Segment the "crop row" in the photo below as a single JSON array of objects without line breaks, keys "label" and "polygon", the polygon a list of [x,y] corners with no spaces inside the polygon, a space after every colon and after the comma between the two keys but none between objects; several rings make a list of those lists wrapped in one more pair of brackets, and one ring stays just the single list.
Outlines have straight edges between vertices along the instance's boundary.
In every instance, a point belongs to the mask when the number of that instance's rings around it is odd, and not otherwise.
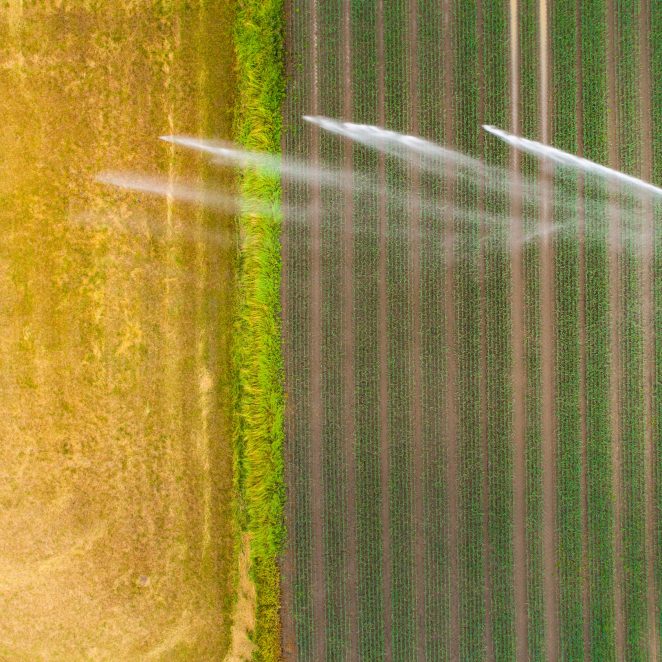
[{"label": "crop row", "polygon": [[[609,394],[610,373],[609,326],[608,227],[606,217],[606,193],[603,186],[587,178],[585,183],[586,271],[585,275],[586,307],[586,402],[587,450],[588,554],[590,633],[591,654],[596,658],[608,660],[614,657],[614,506],[612,484],[612,461]],[[590,0],[582,5],[581,18],[583,133],[584,154],[587,158],[603,163],[607,163],[607,112],[606,8],[602,0]]]},{"label": "crop row", "polygon": [[[621,358],[620,386],[622,395],[620,405],[622,510],[621,529],[624,587],[623,594],[625,657],[633,660],[647,658],[647,632],[645,538],[645,520],[646,504],[644,452],[643,365],[642,344],[643,340],[642,317],[640,242],[636,239],[644,229],[640,202],[628,198],[622,199],[620,270],[622,300],[619,313],[622,320],[620,332]],[[616,65],[616,83],[619,106],[617,112],[619,132],[618,137],[619,167],[626,172],[638,173],[640,168],[641,140],[639,98],[639,3],[631,0],[619,0],[616,4],[616,22],[618,53]],[[639,212],[630,224],[631,210]]]},{"label": "crop row", "polygon": [[[297,660],[315,660],[314,631],[312,547],[313,534],[312,521],[310,429],[310,308],[311,301],[310,276],[310,228],[305,211],[293,211],[285,219],[283,241],[285,249],[284,270],[284,314],[286,402],[286,442],[285,459],[288,526],[286,546],[293,559],[293,576],[284,578],[285,582],[291,582],[292,602],[283,604],[283,610],[291,610],[294,623]],[[310,38],[310,19],[307,11],[293,10],[295,3],[291,1],[288,28],[291,35],[287,57],[289,70],[293,73],[288,77],[284,115],[285,152],[288,158],[309,158],[309,141],[300,118],[309,109],[310,77],[303,75],[311,67]],[[310,188],[302,182],[286,181],[284,185],[284,198],[289,205],[309,202]]]},{"label": "crop row", "polygon": [[[484,276],[482,286],[482,325],[485,390],[486,400],[482,402],[485,442],[484,458],[487,492],[487,510],[482,515],[487,518],[487,535],[488,563],[491,601],[489,605],[494,655],[496,659],[512,659],[515,655],[515,615],[513,573],[513,434],[519,434],[519,430],[513,430],[513,390],[521,386],[512,384],[511,317],[511,269],[510,236],[508,224],[512,204],[508,179],[500,174],[492,184],[494,189],[483,193],[479,208],[503,221],[502,227],[492,227],[484,220],[482,248],[480,255]],[[482,30],[478,35],[482,63],[483,115],[479,122],[508,127],[511,101],[509,93],[509,23],[506,3],[490,3],[483,9]],[[488,163],[508,169],[509,150],[503,143],[484,137],[483,158]]]},{"label": "crop row", "polygon": [[[578,180],[564,173],[554,180],[554,225],[560,229],[554,236],[555,342],[556,465],[557,539],[559,594],[559,648],[562,659],[580,659],[583,655],[582,572],[582,504],[581,500],[582,438],[580,423],[580,379],[579,286],[579,247],[577,206]],[[577,96],[576,37],[575,3],[563,0],[554,4],[551,25],[552,77],[553,100],[551,140],[555,146],[572,153],[577,153],[577,125],[576,100]]]},{"label": "crop row", "polygon": [[[444,218],[438,214],[422,213],[420,222],[421,280],[420,306],[421,316],[421,407],[425,470],[424,478],[425,562],[425,638],[427,659],[450,660],[451,587],[450,568],[448,491],[448,431],[445,425],[446,419],[447,390],[439,387],[447,381],[447,346],[445,302],[447,264],[444,255],[446,232]],[[418,83],[418,120],[419,134],[440,144],[444,142],[444,113],[447,104],[442,93],[444,85],[444,68],[434,65],[443,55],[448,26],[442,25],[440,4],[418,0],[418,41],[417,45]],[[433,173],[421,175],[420,194],[443,205],[446,192],[442,176]]]},{"label": "crop row", "polygon": [[[388,524],[381,520],[382,502],[388,495],[387,486],[382,483],[380,458],[379,381],[381,369],[379,355],[379,302],[376,294],[379,289],[379,241],[359,240],[357,235],[354,250],[355,371],[357,400],[356,404],[357,510],[359,589],[358,618],[360,659],[385,659],[384,549],[382,543],[384,527]],[[372,0],[364,3],[352,3],[351,25],[352,29],[352,87],[353,119],[358,122],[376,124],[378,116],[377,32],[375,25],[377,1]],[[378,237],[379,219],[379,194],[375,191],[366,194],[355,194],[354,199],[354,226],[358,233],[365,231],[374,237]],[[373,173],[377,171],[378,159],[374,151],[356,145],[353,150],[353,170]]]},{"label": "crop row", "polygon": [[[654,310],[653,315],[655,334],[655,364],[653,384],[653,455],[655,495],[655,512],[662,513],[662,423],[662,331],[662,254],[662,209],[659,201],[654,208],[654,229],[653,284]],[[662,121],[662,5],[652,2],[650,26],[652,101],[653,171],[653,180],[659,184],[662,180],[662,132],[654,130]],[[655,556],[655,581],[656,595],[662,595],[662,529],[658,516],[656,527]],[[662,609],[659,602],[656,606],[656,616],[658,631],[658,643],[661,636]]]}]

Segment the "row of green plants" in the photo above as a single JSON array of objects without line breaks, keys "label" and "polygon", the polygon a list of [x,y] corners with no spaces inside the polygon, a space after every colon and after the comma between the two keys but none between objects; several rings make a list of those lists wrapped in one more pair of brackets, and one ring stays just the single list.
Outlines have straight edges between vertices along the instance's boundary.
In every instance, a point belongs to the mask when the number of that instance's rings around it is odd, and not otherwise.
[{"label": "row of green plants", "polygon": [[[243,531],[250,534],[251,575],[256,587],[256,617],[253,635],[256,662],[280,660],[280,581],[279,562],[284,540],[283,513],[284,494],[283,477],[284,408],[280,308],[280,273],[281,187],[279,177],[262,171],[247,169],[241,175],[240,189],[245,201],[239,220],[240,247],[239,251],[237,318],[233,353],[236,376],[236,427],[234,441],[234,468],[238,520]],[[272,153],[280,153],[281,112],[284,90],[283,52],[283,0],[239,0],[237,4],[235,39],[238,73],[238,96],[235,132],[236,140],[247,149]],[[251,200],[271,205],[272,212],[267,214],[251,205]]]},{"label": "row of green plants", "polygon": [[[654,209],[654,228],[653,285],[654,307],[653,317],[655,331],[655,367],[653,383],[653,420],[655,507],[657,513],[662,512],[662,428],[662,335],[659,331],[662,327],[662,206],[658,201]],[[653,129],[653,181],[659,184],[662,180],[662,133],[654,128],[661,126],[662,118],[662,3],[651,3],[651,22],[650,42],[651,50],[652,116],[651,121]],[[655,565],[654,569],[656,594],[662,596],[662,528],[658,520],[654,550],[655,554]],[[660,636],[662,620],[662,606],[658,604],[656,613],[658,638]]]},{"label": "row of green plants", "polygon": [[[541,362],[540,255],[540,242],[528,240],[523,247],[523,262],[525,285],[525,353],[527,373],[526,404],[526,502],[528,654],[531,660],[545,659],[545,615],[543,597],[543,519],[541,414],[542,410]],[[539,138],[540,128],[538,69],[538,0],[523,0],[520,5],[520,122],[522,135],[534,139]],[[524,235],[533,235],[539,227],[538,208],[535,188],[532,197],[523,204]],[[539,173],[538,162],[535,158],[522,155],[522,172],[524,178],[535,181]]]},{"label": "row of green plants", "polygon": [[[613,660],[615,652],[614,577],[614,499],[612,481],[612,457],[610,419],[610,359],[609,322],[610,318],[607,198],[604,186],[587,178],[585,184],[586,262],[586,390],[588,534],[589,618],[591,656],[596,659]],[[607,20],[606,5],[603,0],[589,0],[582,5],[580,18],[581,23],[583,125],[583,145],[586,158],[603,163],[608,163],[607,136],[607,61],[605,47],[607,36]]]},{"label": "row of green plants", "polygon": [[[390,610],[390,586],[385,586],[391,573],[385,566],[388,548],[384,546],[384,537],[390,535],[389,523],[381,518],[383,501],[388,498],[388,486],[382,479],[382,445],[385,441],[385,429],[380,417],[380,341],[387,329],[380,329],[379,314],[381,303],[379,297],[380,259],[379,224],[380,194],[375,191],[369,194],[355,196],[353,223],[358,232],[366,229],[370,238],[354,241],[354,274],[355,326],[355,369],[356,391],[363,395],[357,403],[356,432],[357,521],[359,574],[358,609],[359,649],[360,659],[387,659],[386,651],[391,645],[386,640],[387,627],[385,609]],[[352,28],[352,117],[359,122],[377,124],[379,96],[376,17],[377,0],[369,0],[361,3],[352,2],[351,24]],[[378,157],[374,150],[355,146],[352,155],[354,169],[375,174],[378,170]]]},{"label": "row of green plants", "polygon": [[[621,536],[623,575],[624,642],[626,659],[646,659],[648,650],[647,595],[645,536],[646,495],[644,457],[643,361],[643,342],[641,280],[641,246],[636,238],[643,229],[644,218],[642,203],[629,196],[623,196],[619,202],[623,211],[619,218],[622,249],[619,262],[620,282],[616,285],[621,293],[620,310],[620,364],[619,387],[621,395],[620,410],[620,426],[622,503]],[[634,0],[617,0],[615,13],[617,53],[616,74],[619,168],[627,173],[640,174],[641,150],[639,52],[639,41],[648,37],[639,33],[639,14],[641,3]]]},{"label": "row of green plants", "polygon": [[[288,382],[287,398],[292,409],[291,425],[288,429],[291,451],[286,469],[288,492],[294,519],[290,524],[287,543],[294,558],[292,617],[296,623],[295,639],[297,658],[303,660],[314,660],[316,656],[315,641],[315,630],[323,632],[327,623],[319,621],[313,607],[313,531],[311,493],[314,488],[310,467],[312,462],[310,444],[311,373],[307,364],[310,360],[311,286],[311,230],[304,211],[292,210],[284,233],[289,257],[285,264],[283,293],[287,308],[283,321],[284,333],[292,359]],[[309,135],[300,116],[311,111],[312,50],[311,19],[308,3],[298,3],[299,7],[288,15],[290,40],[288,54],[290,75],[287,81],[287,92],[284,109],[284,152],[291,158],[310,159],[310,146]],[[308,184],[290,180],[287,184],[287,199],[302,206],[309,202]]]},{"label": "row of green plants", "polygon": [[[481,404],[484,410],[485,456],[487,497],[487,543],[491,601],[489,605],[492,634],[493,655],[497,659],[513,659],[515,655],[515,624],[513,518],[514,492],[514,434],[518,434],[513,425],[513,394],[512,371],[513,367],[512,324],[510,219],[512,206],[519,203],[513,195],[507,178],[499,175],[498,180],[490,182],[495,190],[483,192],[480,206],[488,214],[502,220],[504,224],[501,228],[484,219],[484,239],[480,258],[484,274],[482,298],[483,317],[483,341],[486,401]],[[484,96],[482,122],[507,128],[510,123],[510,29],[507,3],[489,3],[482,20],[481,52]],[[483,135],[484,141],[482,159],[505,170],[509,167],[510,151],[504,143]]]},{"label": "row of green plants", "polygon": [[[578,206],[579,182],[577,176],[561,172],[553,180],[553,222],[558,227],[566,227],[553,235],[555,308],[555,357],[556,457],[557,543],[559,594],[559,646],[561,659],[580,659],[583,655],[583,609],[581,600],[583,576],[582,539],[583,535],[581,490],[582,470],[582,440],[580,414],[580,349],[579,311],[580,278],[584,277],[579,271],[579,229]],[[577,153],[577,116],[576,105],[578,76],[576,53],[577,18],[574,3],[569,0],[561,0],[554,4],[551,17],[552,87],[552,141],[555,146],[571,153]]]}]

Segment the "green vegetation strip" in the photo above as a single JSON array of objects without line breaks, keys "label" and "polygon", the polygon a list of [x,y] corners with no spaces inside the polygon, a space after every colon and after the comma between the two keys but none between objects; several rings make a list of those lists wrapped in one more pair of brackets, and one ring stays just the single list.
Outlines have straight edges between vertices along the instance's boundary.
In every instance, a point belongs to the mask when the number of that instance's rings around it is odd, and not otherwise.
[{"label": "green vegetation strip", "polygon": [[[659,514],[662,510],[662,442],[662,203],[656,202],[655,209],[653,282],[655,345],[655,366],[653,400],[654,461],[655,471],[654,481],[655,489],[656,530],[655,551],[655,582],[657,596],[662,595],[662,528]],[[652,107],[653,147],[653,181],[659,185],[662,181],[662,132],[654,128],[661,126],[662,118],[662,3],[653,2],[651,6],[651,32],[650,37],[651,55]],[[658,601],[656,614],[658,633],[658,648],[662,641],[662,612]]]},{"label": "green vegetation strip", "polygon": [[[636,239],[642,229],[641,203],[629,196],[621,198],[621,238],[623,249],[620,256],[622,280],[621,311],[622,320],[621,335],[621,419],[622,458],[623,514],[621,524],[624,581],[625,657],[629,660],[647,659],[647,634],[645,542],[645,493],[643,379],[643,333],[641,312],[640,245]],[[616,4],[617,35],[619,56],[616,65],[618,98],[619,152],[620,169],[634,175],[639,174],[641,146],[639,103],[639,50],[638,23],[639,0],[618,0]]]},{"label": "green vegetation strip", "polygon": [[[561,658],[566,659],[580,659],[583,655],[582,575],[582,521],[581,488],[582,454],[580,408],[579,283],[579,239],[577,233],[577,176],[559,170],[554,185],[554,225],[563,229],[554,234],[556,335],[557,484],[556,488],[559,583],[559,622]],[[555,146],[572,153],[577,153],[577,116],[575,108],[577,88],[575,0],[560,0],[554,4],[552,19],[552,82],[553,88],[552,141]]]},{"label": "green vegetation strip", "polygon": [[[421,403],[423,423],[422,427],[425,463],[424,474],[425,532],[425,574],[426,660],[449,660],[450,626],[450,611],[446,605],[450,590],[448,530],[447,455],[448,440],[445,431],[445,390],[442,386],[446,380],[445,294],[444,225],[438,214],[424,211],[421,216],[421,286],[420,290],[421,334]],[[443,68],[437,64],[448,30],[443,24],[441,3],[417,0],[418,22],[417,51],[419,78],[418,84],[420,101],[418,110],[420,135],[440,144],[444,144],[444,102],[440,92],[443,88]],[[441,175],[421,173],[421,196],[442,205],[444,200],[443,180]]]},{"label": "green vegetation strip", "polygon": [[[289,525],[287,545],[293,558],[293,576],[285,576],[283,581],[292,583],[292,605],[283,604],[283,608],[292,610],[297,657],[301,660],[312,660],[314,656],[314,626],[313,594],[310,589],[313,574],[312,559],[313,529],[312,525],[310,436],[311,430],[310,365],[298,358],[308,356],[310,341],[311,299],[311,277],[310,224],[306,222],[306,211],[290,212],[284,232],[287,246],[284,268],[284,296],[287,306],[283,320],[285,340],[287,398],[290,404],[286,444],[288,497],[293,514]],[[310,70],[310,17],[307,11],[292,11],[294,3],[290,0],[289,22],[288,67],[289,73],[285,105],[284,150],[289,158],[304,159],[309,156],[310,145],[301,116],[309,110],[310,76],[306,77],[301,73]],[[289,181],[285,192],[286,200],[295,204],[308,202],[310,192],[307,183]]]},{"label": "green vegetation strip", "polygon": [[[454,228],[456,235],[454,281],[458,374],[457,382],[459,515],[459,561],[460,621],[462,625],[460,636],[460,659],[467,661],[483,659],[485,643],[485,623],[482,512],[483,478],[483,460],[480,422],[483,403],[480,396],[480,286],[478,269],[479,247],[479,230],[476,223],[465,225],[458,219]],[[453,45],[455,56],[453,64],[454,92],[453,106],[456,146],[475,157],[478,150],[478,75],[477,66],[476,3],[456,0],[453,5],[455,31]],[[472,182],[458,181],[454,198],[458,206],[475,210],[478,198],[478,186]]]},{"label": "green vegetation strip", "polygon": [[[485,277],[484,298],[484,322],[486,354],[486,401],[481,404],[486,411],[487,461],[489,561],[491,592],[490,611],[495,659],[513,659],[515,655],[513,568],[513,498],[512,419],[511,283],[509,227],[505,224],[501,227],[486,221],[483,255]],[[483,16],[483,31],[479,38],[482,44],[484,100],[484,123],[500,126],[509,126],[509,95],[504,93],[509,86],[509,27],[506,3],[493,3]],[[491,182],[494,189],[484,194],[484,206],[487,213],[500,219],[509,219],[511,202],[508,181],[500,176]],[[508,169],[509,149],[503,142],[487,138],[484,144],[483,158],[486,162]]]},{"label": "green vegetation strip", "polygon": [[[411,303],[412,296],[408,215],[388,196],[387,201],[387,228],[388,348],[389,468],[390,520],[392,572],[391,592],[393,655],[395,659],[415,659],[415,611],[412,509],[413,505],[413,489],[411,484],[413,432],[411,418],[413,368],[410,359],[410,340],[412,332]],[[386,125],[393,130],[406,132],[410,115],[410,104],[406,89],[407,18],[406,3],[402,0],[390,0],[384,3],[385,83],[385,107]],[[408,190],[407,169],[398,158],[386,158],[386,183],[394,190]]]},{"label": "green vegetation strip", "polygon": [[[283,540],[283,370],[281,350],[280,309],[280,182],[279,177],[247,169],[242,176],[241,191],[246,199],[258,199],[273,206],[273,214],[265,215],[246,207],[239,219],[240,236],[238,315],[234,353],[237,376],[237,426],[235,440],[235,477],[239,503],[238,514],[243,529],[251,534],[251,571],[257,592],[254,660],[280,660],[280,578],[278,562]],[[276,153],[280,153],[281,107],[283,97],[282,30],[283,14],[282,0],[239,0],[235,36],[238,66],[238,111],[235,134],[238,141],[247,149]]]},{"label": "green vegetation strip", "polygon": [[[588,548],[590,605],[590,645],[592,659],[613,660],[615,653],[614,605],[614,554],[613,545],[614,507],[610,426],[609,385],[610,379],[609,326],[608,224],[606,216],[606,187],[587,176],[585,188],[586,210],[586,377],[587,448]],[[606,10],[604,0],[586,0],[581,8],[584,129],[584,154],[586,158],[607,164],[607,97],[605,44],[606,36]]]},{"label": "green vegetation strip", "polygon": [[[525,309],[527,383],[526,396],[526,461],[527,483],[526,489],[527,545],[528,647],[529,658],[533,660],[543,659],[545,650],[544,631],[544,614],[542,568],[542,463],[541,408],[540,291],[539,245],[538,241],[527,241],[524,246]],[[522,135],[532,139],[539,139],[538,76],[538,0],[522,0],[520,7],[521,74],[520,78],[521,120]],[[538,206],[534,199],[531,203],[523,205],[524,233],[528,235],[536,231],[538,222]],[[522,159],[522,171],[524,176],[533,180],[538,176],[538,163],[536,159],[524,155]]]},{"label": "green vegetation strip", "polygon": [[[357,393],[361,394],[356,403],[357,512],[359,605],[358,609],[359,659],[386,659],[385,651],[382,535],[384,524],[380,519],[382,501],[385,488],[380,481],[379,361],[379,312],[378,308],[379,274],[379,195],[375,190],[368,193],[354,193],[354,223],[357,233],[354,246],[355,374]],[[358,122],[377,124],[378,107],[376,0],[367,0],[361,3],[351,2],[353,119]],[[355,145],[353,151],[353,168],[370,173],[377,173],[378,159],[376,151]]]}]

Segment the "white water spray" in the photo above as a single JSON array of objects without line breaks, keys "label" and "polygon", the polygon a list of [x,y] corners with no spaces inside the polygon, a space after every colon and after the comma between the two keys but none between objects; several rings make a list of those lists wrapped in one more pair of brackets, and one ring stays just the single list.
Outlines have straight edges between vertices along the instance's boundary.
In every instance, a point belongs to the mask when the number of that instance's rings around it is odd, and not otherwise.
[{"label": "white water spray", "polygon": [[589,174],[602,177],[615,183],[624,184],[633,188],[640,192],[662,197],[662,189],[648,182],[581,157],[563,151],[545,144],[510,134],[496,127],[488,125],[483,125],[483,129],[515,148],[534,155],[540,158],[552,161],[561,165],[577,169]]}]

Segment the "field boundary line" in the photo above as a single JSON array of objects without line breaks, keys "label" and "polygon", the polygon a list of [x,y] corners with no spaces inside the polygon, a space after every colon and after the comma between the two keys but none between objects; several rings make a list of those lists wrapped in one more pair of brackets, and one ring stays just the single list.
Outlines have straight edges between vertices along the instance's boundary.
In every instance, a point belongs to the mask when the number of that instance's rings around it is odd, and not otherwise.
[{"label": "field boundary line", "polygon": [[[255,654],[263,660],[275,660],[281,656],[281,602],[280,565],[284,535],[284,486],[283,475],[284,423],[284,369],[281,339],[282,324],[280,290],[282,259],[280,242],[282,219],[279,212],[269,215],[247,210],[239,214],[237,223],[241,234],[239,269],[237,278],[238,296],[233,350],[233,368],[236,372],[235,406],[237,417],[234,434],[235,487],[242,503],[242,526],[251,536],[250,564],[256,591]],[[284,95],[283,44],[283,0],[245,0],[237,6],[234,30],[237,65],[237,111],[235,117],[234,136],[245,149],[279,154],[281,150],[282,110]],[[281,184],[276,176],[247,169],[242,172],[240,190],[245,199],[258,199],[278,209],[281,201]]]},{"label": "field boundary line", "polygon": [[[295,500],[293,495],[294,475],[294,455],[292,444],[294,433],[294,408],[291,401],[286,401],[284,409],[284,423],[286,436],[283,453],[285,489],[285,504],[284,511],[286,531],[286,539],[280,566],[281,572],[280,582],[281,590],[281,651],[285,660],[297,660],[296,631],[294,613],[294,581],[296,569],[295,551],[292,542],[296,512]],[[287,302],[289,253],[289,243],[290,221],[288,215],[284,215],[282,223],[281,242],[281,260],[283,267],[281,274],[280,296],[282,317],[285,321],[289,315]],[[293,0],[284,0],[284,27],[285,77],[288,82],[294,75],[290,51],[293,41],[292,28]],[[285,375],[292,375],[294,370],[291,352],[283,352]],[[287,199],[287,180],[281,179],[283,199]],[[281,135],[281,153],[286,153],[285,144],[286,136],[284,130]],[[281,330],[281,343],[285,348],[285,323]]]}]

